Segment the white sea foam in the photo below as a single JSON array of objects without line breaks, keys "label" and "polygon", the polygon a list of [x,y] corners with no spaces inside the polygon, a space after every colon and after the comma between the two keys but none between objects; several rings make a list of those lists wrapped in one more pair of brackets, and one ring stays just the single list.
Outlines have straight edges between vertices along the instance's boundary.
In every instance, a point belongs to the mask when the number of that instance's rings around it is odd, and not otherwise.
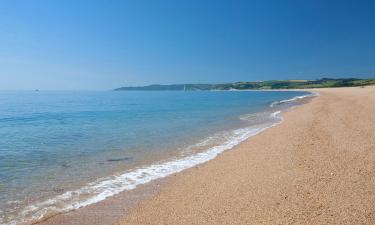
[{"label": "white sea foam", "polygon": [[271,115],[272,118],[276,118],[282,120],[281,113],[281,111],[275,111],[277,112],[273,112]]},{"label": "white sea foam", "polygon": [[[275,125],[275,123],[269,126],[260,126],[237,129],[230,132],[231,138],[222,144],[211,148],[206,151],[182,158],[148,166],[129,171],[119,175],[112,176],[92,182],[77,190],[67,192],[54,198],[31,205],[25,208],[22,212],[20,216],[24,218],[35,220],[42,219],[45,215],[50,214],[69,211],[95,203],[117,194],[123,191],[133,189],[140,184],[144,184],[156,179],[165,177],[208,161],[214,158],[224,151],[232,148],[248,138],[257,134],[270,127]],[[13,221],[7,224],[18,224],[17,222]],[[90,196],[85,198],[84,196]]]}]

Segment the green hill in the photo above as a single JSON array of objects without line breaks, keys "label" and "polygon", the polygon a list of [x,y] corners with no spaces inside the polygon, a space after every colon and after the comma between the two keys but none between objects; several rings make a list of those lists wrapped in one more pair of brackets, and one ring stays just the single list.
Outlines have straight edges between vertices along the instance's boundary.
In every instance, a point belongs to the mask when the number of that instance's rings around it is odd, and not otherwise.
[{"label": "green hill", "polygon": [[146,91],[167,91],[171,90],[176,91],[182,91],[184,90],[189,91],[212,90],[252,90],[275,89],[295,89],[318,88],[341,87],[349,87],[360,86],[375,85],[375,79],[364,79],[352,78],[338,79],[322,78],[324,79],[312,80],[271,80],[267,81],[245,82],[226,83],[220,84],[183,84],[161,85],[153,85],[134,87],[122,87],[113,90],[118,91],[135,91],[139,90]]}]

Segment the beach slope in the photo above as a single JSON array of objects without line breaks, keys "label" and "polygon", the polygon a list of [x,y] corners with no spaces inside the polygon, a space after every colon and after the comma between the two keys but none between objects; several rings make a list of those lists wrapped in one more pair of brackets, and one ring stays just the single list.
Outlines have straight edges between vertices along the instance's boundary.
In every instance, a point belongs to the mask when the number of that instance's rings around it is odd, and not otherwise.
[{"label": "beach slope", "polygon": [[283,123],[247,140],[233,149],[222,154],[212,161],[177,174],[171,178],[158,194],[136,206],[131,212],[118,222],[118,224],[284,224],[375,224],[375,87],[370,86],[365,88],[345,88],[313,90],[321,94],[309,103],[284,113]]}]

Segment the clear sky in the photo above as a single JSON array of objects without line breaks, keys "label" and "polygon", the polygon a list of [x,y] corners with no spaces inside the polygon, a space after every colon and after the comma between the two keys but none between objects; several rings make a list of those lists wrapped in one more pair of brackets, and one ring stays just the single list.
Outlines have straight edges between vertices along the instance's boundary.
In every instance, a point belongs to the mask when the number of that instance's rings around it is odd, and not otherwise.
[{"label": "clear sky", "polygon": [[122,86],[134,85],[182,83],[211,83],[276,79],[312,79],[322,77],[375,77],[375,1],[283,0],[236,1],[204,0],[157,0],[144,1],[140,0],[98,1],[72,1],[2,0],[0,4],[0,89],[110,89]]}]

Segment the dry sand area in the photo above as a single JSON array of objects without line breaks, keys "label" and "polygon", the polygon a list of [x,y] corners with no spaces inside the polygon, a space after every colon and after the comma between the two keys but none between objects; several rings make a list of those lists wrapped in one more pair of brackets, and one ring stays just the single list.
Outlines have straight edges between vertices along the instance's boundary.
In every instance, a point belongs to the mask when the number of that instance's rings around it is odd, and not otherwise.
[{"label": "dry sand area", "polygon": [[313,90],[320,93],[319,97],[315,98],[309,103],[285,113],[283,123],[247,140],[235,148],[222,154],[210,162],[172,176],[160,191],[149,199],[141,201],[118,224],[168,224],[172,225],[211,224],[375,224],[375,86],[364,88],[342,88]]}]

